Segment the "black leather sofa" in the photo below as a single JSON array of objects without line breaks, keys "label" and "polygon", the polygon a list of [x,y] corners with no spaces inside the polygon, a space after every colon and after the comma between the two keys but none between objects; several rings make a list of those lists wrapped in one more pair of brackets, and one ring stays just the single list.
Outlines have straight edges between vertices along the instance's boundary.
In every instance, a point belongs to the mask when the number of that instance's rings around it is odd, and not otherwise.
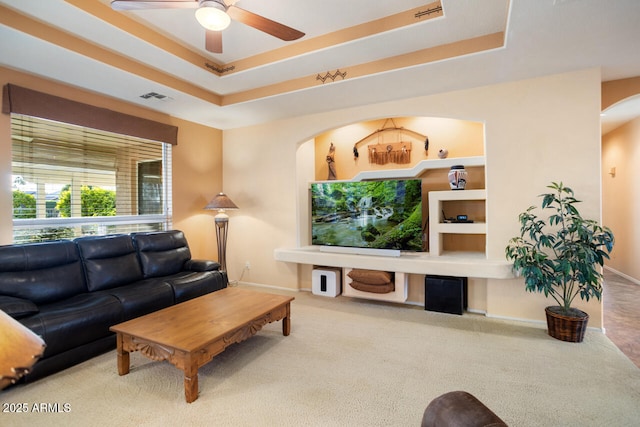
[{"label": "black leather sofa", "polygon": [[83,237],[70,241],[58,241],[19,245],[0,246],[0,308],[42,337],[46,344],[44,355],[34,366],[31,373],[23,378],[25,382],[33,381],[91,358],[115,347],[115,335],[109,331],[110,326],[226,287],[228,283],[226,273],[219,270],[220,265],[215,261],[193,260],[183,232],[171,231]]}]

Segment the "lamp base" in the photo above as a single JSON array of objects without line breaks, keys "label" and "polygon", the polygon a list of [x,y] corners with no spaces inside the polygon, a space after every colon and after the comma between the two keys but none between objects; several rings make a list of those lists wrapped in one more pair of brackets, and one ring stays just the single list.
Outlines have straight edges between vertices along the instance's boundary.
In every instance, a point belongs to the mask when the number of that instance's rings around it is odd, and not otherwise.
[{"label": "lamp base", "polygon": [[219,260],[218,261],[221,266],[220,271],[227,272],[226,263],[226,249],[228,226],[228,216],[223,212],[221,212],[215,216],[216,233],[217,243],[218,256]]}]

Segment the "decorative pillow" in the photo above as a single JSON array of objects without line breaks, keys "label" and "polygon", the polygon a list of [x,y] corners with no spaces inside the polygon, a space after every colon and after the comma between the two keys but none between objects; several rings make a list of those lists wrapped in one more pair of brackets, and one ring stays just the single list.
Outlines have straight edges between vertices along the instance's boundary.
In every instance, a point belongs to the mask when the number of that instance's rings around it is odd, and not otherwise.
[{"label": "decorative pillow", "polygon": [[34,303],[30,301],[25,299],[8,296],[0,296],[0,309],[15,319],[17,319],[38,313],[39,311],[38,307]]},{"label": "decorative pillow", "polygon": [[368,284],[356,281],[352,281],[350,284],[351,287],[357,290],[365,292],[381,294],[393,292],[395,291],[395,284],[392,282],[384,283],[386,284],[374,285]]},{"label": "decorative pillow", "polygon": [[354,281],[366,284],[375,285],[380,285],[387,284],[393,281],[393,273],[382,271],[371,270],[357,269],[352,269],[347,275]]}]

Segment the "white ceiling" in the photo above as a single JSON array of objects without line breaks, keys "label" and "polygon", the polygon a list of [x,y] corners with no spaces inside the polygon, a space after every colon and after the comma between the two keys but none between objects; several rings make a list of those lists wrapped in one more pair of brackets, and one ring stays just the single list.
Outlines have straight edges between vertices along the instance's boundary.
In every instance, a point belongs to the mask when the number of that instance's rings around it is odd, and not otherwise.
[{"label": "white ceiling", "polygon": [[[0,0],[0,5],[54,27],[117,55],[141,63],[221,97],[337,70],[350,70],[362,64],[383,60],[392,65],[396,60],[387,58],[502,31],[506,31],[505,46],[448,59],[422,63],[346,78],[230,104],[210,101],[152,76],[139,74],[41,37],[47,37],[9,22],[0,25],[0,65],[27,72],[220,129],[227,129],[329,110],[455,90],[600,66],[603,81],[640,76],[640,56],[637,45],[640,35],[640,0],[442,0],[444,16],[311,51],[242,71],[220,76],[133,35],[63,0]],[[296,0],[237,0],[237,6],[303,31],[307,35],[298,41],[284,42],[235,21],[223,34],[224,54],[214,55],[204,51],[204,31],[197,23],[190,9],[121,12],[217,64],[227,64],[411,9],[429,4],[433,0],[398,0],[394,1],[342,0],[304,1]],[[603,133],[640,114],[640,98],[611,108],[603,118]],[[169,96],[166,100],[143,100],[139,95],[154,91]],[[108,6],[109,0],[85,0],[86,4],[98,2]]]}]

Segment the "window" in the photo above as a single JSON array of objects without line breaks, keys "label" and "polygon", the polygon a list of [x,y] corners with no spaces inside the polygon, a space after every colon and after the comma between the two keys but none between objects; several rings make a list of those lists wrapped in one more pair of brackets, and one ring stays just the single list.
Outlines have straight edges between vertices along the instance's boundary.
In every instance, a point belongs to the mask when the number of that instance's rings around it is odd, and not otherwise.
[{"label": "window", "polygon": [[171,144],[19,114],[11,113],[12,146],[12,172],[14,243],[23,243],[81,236],[171,229]]}]

